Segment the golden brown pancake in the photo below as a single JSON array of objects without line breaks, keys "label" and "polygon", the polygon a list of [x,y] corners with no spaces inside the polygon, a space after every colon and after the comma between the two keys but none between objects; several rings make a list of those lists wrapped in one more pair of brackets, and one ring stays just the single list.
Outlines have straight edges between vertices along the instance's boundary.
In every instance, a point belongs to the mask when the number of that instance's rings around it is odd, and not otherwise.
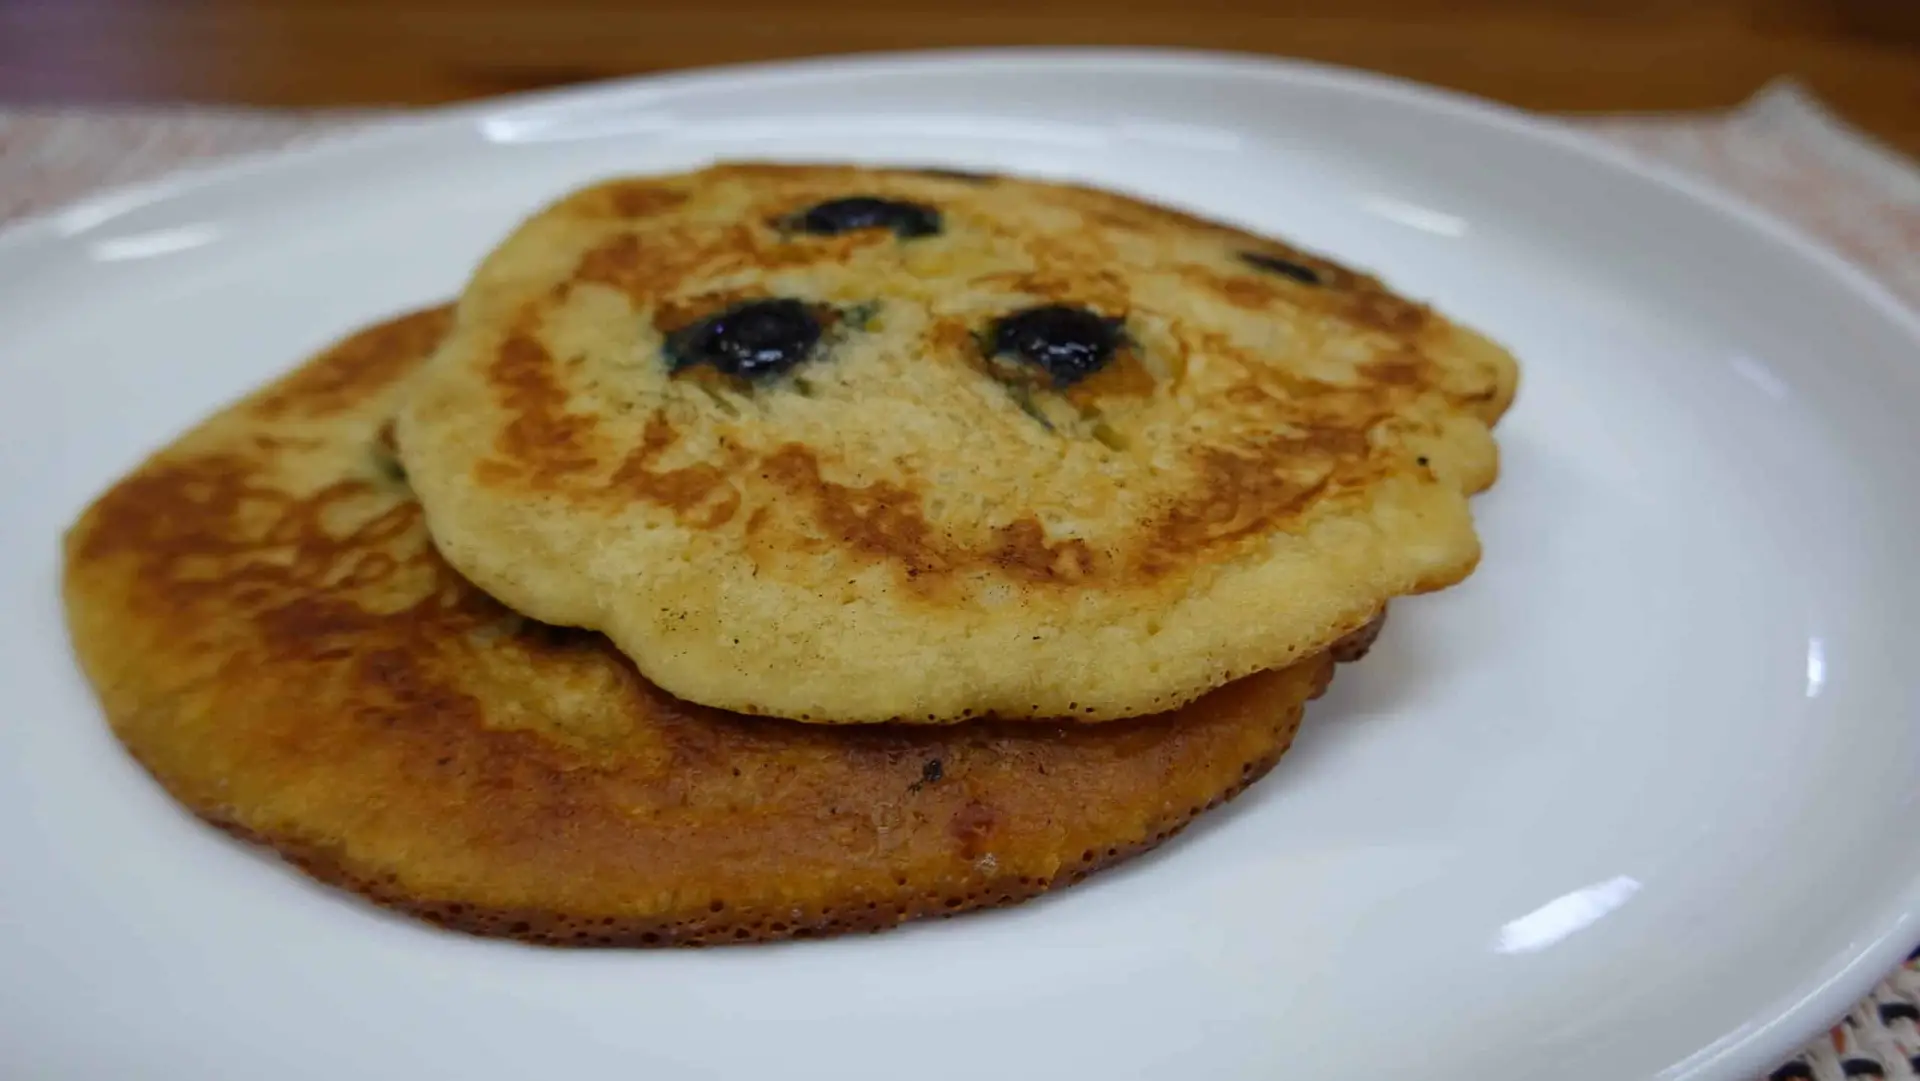
[{"label": "golden brown pancake", "polygon": [[358,334],[190,432],[107,491],[68,532],[64,586],[73,644],[120,741],[180,803],[219,827],[274,848],[315,876],[448,927],[559,945],[705,944],[827,934],[1020,901],[1154,846],[1265,773],[1288,747],[1306,701],[1326,684],[1333,662],[1323,656],[1238,681],[1168,715],[1096,725],[1057,722],[835,728],[729,714],[679,701],[650,683],[599,635],[529,622],[475,588],[439,559],[383,436],[403,386],[448,323],[445,310],[404,316]]},{"label": "golden brown pancake", "polygon": [[1517,368],[1505,351],[1365,275],[1275,241],[1107,192],[1019,180],[832,167],[728,166],[693,174],[614,181],[574,194],[526,222],[481,265],[464,294],[451,337],[402,413],[398,442],[441,551],[457,569],[516,609],[548,622],[601,630],[669,692],[707,705],[823,723],[1131,716],[1172,708],[1234,678],[1320,653],[1398,595],[1443,587],[1467,575],[1480,554],[1466,495],[1493,482],[1497,453],[1488,429],[1513,396]]}]

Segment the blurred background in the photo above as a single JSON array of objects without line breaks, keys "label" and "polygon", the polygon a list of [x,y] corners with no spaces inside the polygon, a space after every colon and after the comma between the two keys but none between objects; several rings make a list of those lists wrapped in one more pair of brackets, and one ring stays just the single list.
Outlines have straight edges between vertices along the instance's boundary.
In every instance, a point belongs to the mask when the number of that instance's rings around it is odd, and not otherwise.
[{"label": "blurred background", "polygon": [[669,0],[0,0],[0,104],[193,101],[278,106],[425,104],[630,74],[757,59],[923,47],[1031,44],[1124,44],[1220,48],[1315,59],[1387,72],[1550,112],[1677,110],[1732,105],[1777,76],[1795,75],[1847,118],[1911,153],[1920,154],[1920,0]]}]

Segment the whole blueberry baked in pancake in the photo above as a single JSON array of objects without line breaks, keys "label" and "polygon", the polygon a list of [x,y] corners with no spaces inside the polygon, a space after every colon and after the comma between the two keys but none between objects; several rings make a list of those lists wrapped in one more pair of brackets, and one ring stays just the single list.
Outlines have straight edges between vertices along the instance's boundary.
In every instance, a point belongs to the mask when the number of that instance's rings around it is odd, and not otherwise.
[{"label": "whole blueberry baked in pancake", "polygon": [[680,175],[615,180],[569,195],[524,223],[482,263],[461,298],[451,333],[401,409],[398,447],[441,553],[460,572],[517,610],[549,623],[600,630],[666,691],[710,706],[821,723],[1134,716],[1174,708],[1238,677],[1312,657],[1364,624],[1391,598],[1459,582],[1480,555],[1467,497],[1495,480],[1498,454],[1489,430],[1514,395],[1517,365],[1503,349],[1363,274],[1275,240],[1106,191],[1019,179],[852,167],[731,165]]},{"label": "whole blueberry baked in pancake", "polygon": [[[529,621],[468,583],[437,556],[389,439],[389,423],[413,374],[450,323],[443,309],[403,317],[357,334],[183,436],[103,494],[67,533],[64,595],[74,647],[119,740],[180,803],[224,829],[275,848],[314,875],[453,928],[570,946],[733,943],[889,927],[906,920],[1017,902],[1154,846],[1264,774],[1288,747],[1306,703],[1329,679],[1334,658],[1324,653],[1235,682],[1165,714],[1102,725],[1049,722],[831,728],[727,713],[677,700],[651,683],[600,635]],[[1337,651],[1350,660],[1367,646],[1364,635]]]}]

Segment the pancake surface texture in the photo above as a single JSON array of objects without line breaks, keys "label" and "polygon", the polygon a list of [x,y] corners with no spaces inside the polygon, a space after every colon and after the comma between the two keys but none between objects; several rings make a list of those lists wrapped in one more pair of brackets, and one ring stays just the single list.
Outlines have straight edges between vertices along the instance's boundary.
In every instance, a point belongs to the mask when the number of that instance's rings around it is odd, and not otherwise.
[{"label": "pancake surface texture", "polygon": [[1446,587],[1469,574],[1480,555],[1466,497],[1494,481],[1498,456],[1489,429],[1513,397],[1518,369],[1503,349],[1354,271],[1264,238],[1107,192],[1004,178],[836,167],[734,165],[691,174],[615,181],[571,195],[525,223],[484,261],[461,298],[454,330],[402,410],[398,446],[443,554],[462,573],[518,610],[551,623],[602,630],[661,687],[703,704],[821,723],[1132,716],[1172,708],[1234,679],[1322,652],[1398,595]]},{"label": "pancake surface texture", "polygon": [[1323,656],[1238,681],[1169,715],[1098,725],[1054,722],[833,728],[729,714],[677,701],[649,683],[599,635],[536,624],[514,614],[455,574],[437,555],[385,437],[404,384],[449,323],[446,311],[428,311],[367,329],[184,436],[105,493],[68,532],[64,589],[73,643],[118,738],[179,802],[220,827],[275,848],[318,877],[451,927],[548,943],[649,945],[751,941],[870,928],[1024,899],[1152,846],[1265,773],[1289,745],[1305,702],[1325,685],[1333,662]]}]

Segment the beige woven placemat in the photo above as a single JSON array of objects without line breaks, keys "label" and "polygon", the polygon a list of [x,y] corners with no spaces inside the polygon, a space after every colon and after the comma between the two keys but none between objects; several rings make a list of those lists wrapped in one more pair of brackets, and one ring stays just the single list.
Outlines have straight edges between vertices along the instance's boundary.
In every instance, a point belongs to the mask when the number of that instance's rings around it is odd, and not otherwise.
[{"label": "beige woven placemat", "polygon": [[[1691,171],[1792,221],[1875,275],[1916,308],[1920,308],[1920,167],[1849,128],[1794,84],[1781,82],[1738,109],[1726,113],[1587,118],[1572,122],[1642,155]],[[0,223],[65,203],[99,188],[156,177],[191,162],[281,148],[378,119],[378,113],[264,111],[204,108],[0,109]],[[1851,1078],[1920,1079],[1920,950],[1820,1039],[1771,1074],[1772,1081],[1844,1081]]]}]

